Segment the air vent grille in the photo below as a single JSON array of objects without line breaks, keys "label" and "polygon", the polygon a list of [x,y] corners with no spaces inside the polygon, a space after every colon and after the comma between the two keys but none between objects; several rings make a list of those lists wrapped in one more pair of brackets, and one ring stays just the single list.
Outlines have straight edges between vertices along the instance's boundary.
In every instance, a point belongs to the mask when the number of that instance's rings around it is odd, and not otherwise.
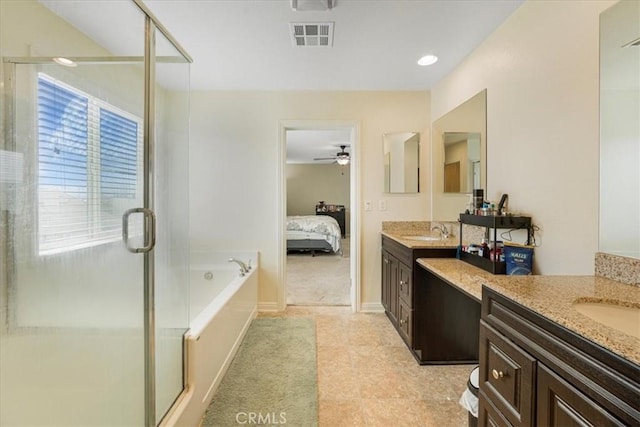
[{"label": "air vent grille", "polygon": [[311,46],[330,47],[333,45],[333,32],[334,22],[315,23],[311,22],[309,23],[290,23],[290,33],[292,36],[292,42],[294,46],[301,47]]}]

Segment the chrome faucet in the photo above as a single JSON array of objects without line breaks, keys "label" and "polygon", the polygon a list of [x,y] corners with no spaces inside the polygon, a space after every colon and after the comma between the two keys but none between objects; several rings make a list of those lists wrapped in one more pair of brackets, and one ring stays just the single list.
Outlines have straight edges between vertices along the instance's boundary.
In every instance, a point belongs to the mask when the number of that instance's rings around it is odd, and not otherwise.
[{"label": "chrome faucet", "polygon": [[432,231],[436,230],[440,231],[440,235],[441,239],[447,239],[449,236],[449,231],[445,225],[438,224],[438,225],[432,227]]},{"label": "chrome faucet", "polygon": [[240,268],[241,277],[242,276],[243,276],[251,270],[250,260],[248,265],[243,262],[239,260],[234,258],[230,258],[227,262],[234,262],[238,264]]}]

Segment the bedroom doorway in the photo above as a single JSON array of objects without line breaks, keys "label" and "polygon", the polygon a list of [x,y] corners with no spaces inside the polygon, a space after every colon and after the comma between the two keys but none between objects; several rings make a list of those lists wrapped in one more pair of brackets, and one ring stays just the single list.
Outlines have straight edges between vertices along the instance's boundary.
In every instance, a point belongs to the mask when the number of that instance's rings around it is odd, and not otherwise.
[{"label": "bedroom doorway", "polygon": [[282,286],[279,298],[280,310],[289,305],[350,305],[353,311],[359,310],[359,287],[357,269],[359,263],[357,213],[358,200],[357,181],[357,124],[350,122],[287,121],[281,123],[281,160],[280,164],[281,192],[281,279]]}]

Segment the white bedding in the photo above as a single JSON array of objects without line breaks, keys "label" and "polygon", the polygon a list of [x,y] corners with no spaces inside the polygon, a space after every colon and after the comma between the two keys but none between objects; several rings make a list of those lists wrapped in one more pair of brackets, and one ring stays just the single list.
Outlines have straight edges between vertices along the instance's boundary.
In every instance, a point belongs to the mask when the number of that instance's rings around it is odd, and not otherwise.
[{"label": "white bedding", "polygon": [[336,253],[341,250],[341,230],[336,220],[330,216],[320,215],[313,215],[309,216],[287,216],[287,240],[298,240],[302,239],[319,240],[324,240],[328,242]]}]

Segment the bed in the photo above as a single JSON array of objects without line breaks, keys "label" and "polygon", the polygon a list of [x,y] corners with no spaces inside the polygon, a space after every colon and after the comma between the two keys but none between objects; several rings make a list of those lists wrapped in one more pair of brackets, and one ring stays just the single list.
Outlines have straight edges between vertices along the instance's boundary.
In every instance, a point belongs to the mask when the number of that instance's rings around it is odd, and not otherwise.
[{"label": "bed", "polygon": [[309,216],[287,216],[286,227],[287,251],[300,251],[311,252],[313,257],[316,251],[330,252],[342,254],[341,243],[341,231],[337,221],[333,217],[322,215],[311,215]]}]

